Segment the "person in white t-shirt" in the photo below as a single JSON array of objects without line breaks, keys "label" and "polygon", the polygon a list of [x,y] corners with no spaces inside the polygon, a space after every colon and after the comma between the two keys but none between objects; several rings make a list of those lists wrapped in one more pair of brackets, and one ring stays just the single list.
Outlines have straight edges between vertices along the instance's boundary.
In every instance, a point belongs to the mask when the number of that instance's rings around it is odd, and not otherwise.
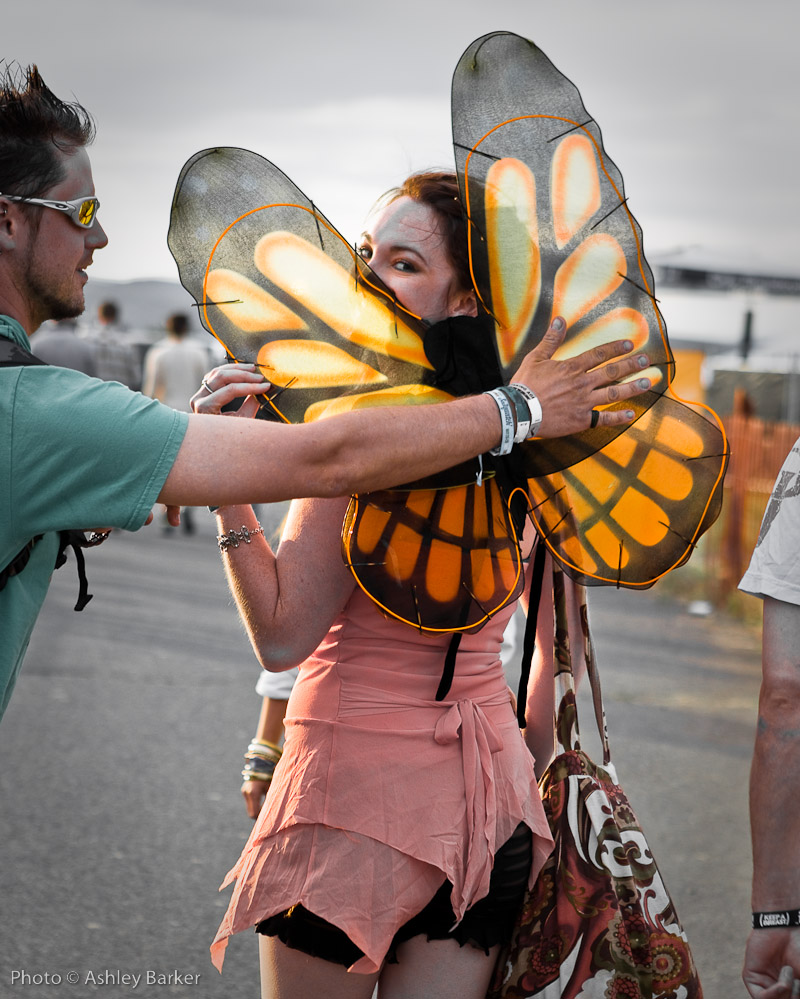
[{"label": "person in white t-shirt", "polygon": [[800,994],[800,440],[796,441],[775,483],[750,564],[739,588],[764,600],[762,675],[757,728],[750,783],[750,806],[753,852],[753,928],[748,939],[743,977],[752,999],[789,999]]},{"label": "person in white t-shirt", "polygon": [[186,315],[178,313],[169,316],[166,322],[167,336],[149,349],[144,362],[143,394],[157,399],[174,409],[185,412],[190,412],[189,401],[209,367],[210,358],[208,352],[200,345],[187,338],[189,323]]},{"label": "person in white t-shirt", "polygon": [[[188,317],[180,312],[168,317],[166,324],[167,336],[149,349],[145,357],[142,392],[174,409],[185,412],[191,411],[189,401],[209,366],[210,355],[201,345],[188,339],[189,325]],[[181,514],[181,524],[185,533],[194,533],[195,528],[191,507],[185,507]],[[165,517],[162,529],[167,534],[175,530]]]}]

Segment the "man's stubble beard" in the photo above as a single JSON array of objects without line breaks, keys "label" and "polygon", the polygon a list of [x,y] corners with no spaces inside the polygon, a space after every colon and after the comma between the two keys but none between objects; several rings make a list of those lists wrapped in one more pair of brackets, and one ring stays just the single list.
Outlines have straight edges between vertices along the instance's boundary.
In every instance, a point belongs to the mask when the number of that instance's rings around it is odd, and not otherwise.
[{"label": "man's stubble beard", "polygon": [[74,301],[70,303],[58,297],[42,297],[40,300],[42,304],[48,311],[48,318],[58,321],[71,318],[75,318],[83,314],[85,307],[85,302],[82,293],[80,303]]},{"label": "man's stubble beard", "polygon": [[77,289],[71,288],[71,294],[53,287],[52,280],[43,275],[33,263],[33,259],[29,255],[26,272],[28,300],[35,307],[43,322],[48,319],[59,320],[78,317],[85,311],[85,301],[82,287]]}]

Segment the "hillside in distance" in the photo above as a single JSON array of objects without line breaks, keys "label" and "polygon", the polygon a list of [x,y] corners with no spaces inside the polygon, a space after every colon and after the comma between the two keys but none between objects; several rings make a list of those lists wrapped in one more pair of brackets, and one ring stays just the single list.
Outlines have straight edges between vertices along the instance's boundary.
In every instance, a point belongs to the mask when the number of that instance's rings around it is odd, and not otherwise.
[{"label": "hillside in distance", "polygon": [[[697,346],[712,355],[736,350],[741,338],[747,312],[752,312],[753,352],[773,358],[777,355],[797,356],[800,327],[800,294],[772,294],[762,289],[718,289],[660,286],[656,276],[657,299],[673,346]],[[101,301],[114,300],[120,308],[122,324],[132,331],[161,331],[168,315],[180,311],[189,316],[191,331],[204,332],[193,299],[177,281],[155,280],[116,281],[92,278],[85,288],[86,308],[82,322],[92,322]]]},{"label": "hillside in distance", "polygon": [[85,287],[85,305],[84,322],[95,318],[99,304],[106,301],[113,301],[119,306],[121,323],[130,330],[163,330],[166,318],[171,314],[181,312],[189,316],[191,330],[202,331],[192,297],[177,281],[153,280],[117,281],[93,278],[90,271],[90,278]]}]

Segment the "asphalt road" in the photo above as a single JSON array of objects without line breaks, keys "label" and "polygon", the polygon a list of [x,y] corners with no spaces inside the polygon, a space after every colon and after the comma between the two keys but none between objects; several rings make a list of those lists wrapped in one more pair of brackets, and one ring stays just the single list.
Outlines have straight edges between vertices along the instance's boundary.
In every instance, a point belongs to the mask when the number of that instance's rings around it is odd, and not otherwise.
[{"label": "asphalt road", "polygon": [[[82,999],[89,996],[144,999],[257,999],[257,941],[245,933],[230,942],[223,977],[210,964],[207,949],[227,902],[216,888],[238,855],[251,827],[239,795],[241,756],[255,725],[259,705],[253,687],[258,671],[228,597],[213,539],[213,523],[203,510],[196,536],[163,535],[158,526],[113,538],[88,557],[93,603],[81,614],[72,613],[78,583],[71,567],[58,571],[0,734],[0,996],[29,999]],[[758,634],[730,619],[690,617],[681,603],[653,595],[601,590],[590,596],[613,753],[621,781],[641,821],[690,938],[707,999],[734,999],[746,995],[739,976],[749,911],[749,853],[746,798],[759,669]],[[264,526],[281,517],[279,506],[263,510]]]}]

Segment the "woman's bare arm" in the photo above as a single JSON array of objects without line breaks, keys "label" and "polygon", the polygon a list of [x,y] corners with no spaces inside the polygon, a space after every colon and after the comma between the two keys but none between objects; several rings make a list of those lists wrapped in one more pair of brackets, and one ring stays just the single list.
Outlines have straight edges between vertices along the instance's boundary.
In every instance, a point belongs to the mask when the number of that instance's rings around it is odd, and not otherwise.
[{"label": "woman's bare arm", "polygon": [[[264,668],[279,672],[302,662],[315,650],[346,603],[355,583],[341,556],[341,527],[348,499],[299,499],[291,505],[278,550],[275,554],[262,534],[255,535],[250,543],[228,548],[222,558],[231,591],[257,657]],[[229,506],[216,511],[220,533],[247,528],[251,533],[258,527],[254,512],[250,506]]]}]

